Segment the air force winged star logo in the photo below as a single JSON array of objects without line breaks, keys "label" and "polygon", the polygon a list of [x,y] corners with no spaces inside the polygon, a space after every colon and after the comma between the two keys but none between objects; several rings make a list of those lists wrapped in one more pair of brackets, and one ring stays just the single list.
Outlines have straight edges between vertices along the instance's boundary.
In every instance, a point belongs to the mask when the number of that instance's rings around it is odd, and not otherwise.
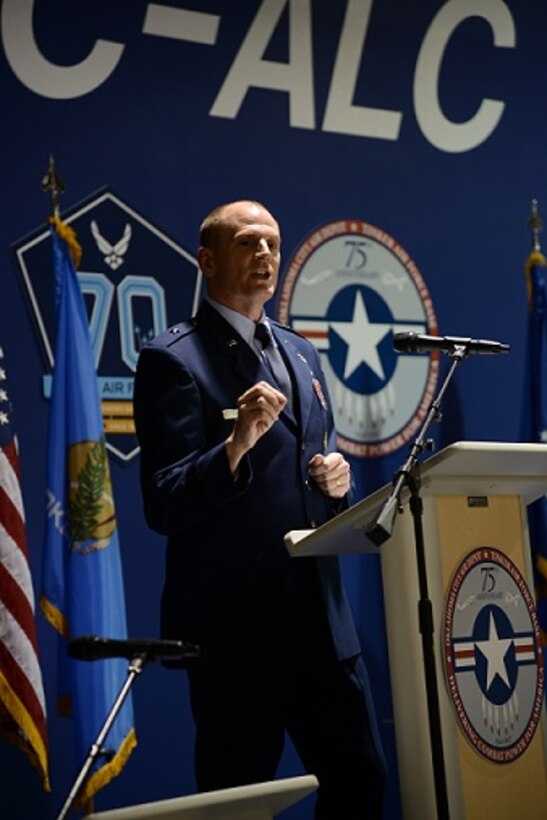
[{"label": "air force winged star logo", "polygon": [[431,299],[422,276],[406,251],[388,233],[358,220],[346,220],[325,225],[313,232],[294,253],[282,284],[278,318],[309,339],[319,351],[331,398],[340,448],[351,455],[373,457],[388,454],[405,444],[421,425],[433,396],[438,372],[438,356],[409,356],[396,354],[393,348],[393,332],[409,331],[436,333],[436,321]]},{"label": "air force winged star logo", "polygon": [[96,221],[92,220],[90,224],[91,232],[96,242],[98,248],[103,253],[105,262],[112,270],[116,270],[123,262],[123,258],[129,248],[129,244],[132,234],[131,224],[126,224],[123,235],[119,241],[112,245],[101,235]]},{"label": "air force winged star logo", "polygon": [[[153,223],[109,190],[103,190],[63,215],[63,220],[74,229],[83,250],[82,262],[77,275],[86,305],[104,423],[107,449],[125,463],[138,454],[132,406],[134,375],[140,350],[148,340],[195,312],[201,293],[201,277],[195,258]],[[48,372],[43,374],[43,393],[46,400],[50,397],[55,319],[52,295],[54,289],[50,235],[42,227],[16,247],[17,260],[41,343]]]},{"label": "air force winged star logo", "polygon": [[462,730],[478,753],[495,763],[508,763],[519,757],[529,745],[539,722],[543,699],[544,673],[540,630],[532,599],[522,575],[512,561],[499,550],[492,548],[478,548],[467,555],[456,570],[447,594],[443,630],[443,643],[447,686]]}]

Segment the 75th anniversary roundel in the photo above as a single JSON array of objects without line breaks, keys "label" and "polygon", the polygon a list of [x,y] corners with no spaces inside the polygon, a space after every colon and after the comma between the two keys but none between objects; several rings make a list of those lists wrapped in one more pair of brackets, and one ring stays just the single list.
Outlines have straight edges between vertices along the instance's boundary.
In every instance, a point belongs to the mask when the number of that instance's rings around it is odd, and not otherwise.
[{"label": "75th anniversary roundel", "polygon": [[438,356],[398,354],[393,349],[393,333],[409,331],[434,334],[438,331],[431,299],[422,276],[406,251],[387,233],[360,220],[343,220],[325,225],[313,232],[295,252],[286,271],[280,294],[278,318],[309,339],[320,353],[333,407],[340,449],[352,455],[367,457],[383,456],[403,446],[421,426],[434,393],[438,374]]},{"label": "75th anniversary roundel", "polygon": [[544,671],[540,630],[531,595],[519,570],[505,554],[495,548],[481,547],[468,554],[457,568],[447,594],[443,630],[443,644],[447,685],[461,728],[477,752],[494,763],[507,763],[516,759],[525,751],[531,741],[540,719],[543,699]]}]

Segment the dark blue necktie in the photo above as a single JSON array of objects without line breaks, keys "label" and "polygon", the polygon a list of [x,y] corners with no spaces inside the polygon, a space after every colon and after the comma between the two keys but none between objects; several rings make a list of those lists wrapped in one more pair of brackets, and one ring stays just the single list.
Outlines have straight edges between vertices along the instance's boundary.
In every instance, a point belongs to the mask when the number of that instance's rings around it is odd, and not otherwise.
[{"label": "dark blue necktie", "polygon": [[281,391],[287,398],[289,405],[291,405],[292,395],[292,387],[289,374],[287,368],[267,326],[263,323],[257,323],[254,336],[261,346],[263,359],[272,375],[275,382]]}]

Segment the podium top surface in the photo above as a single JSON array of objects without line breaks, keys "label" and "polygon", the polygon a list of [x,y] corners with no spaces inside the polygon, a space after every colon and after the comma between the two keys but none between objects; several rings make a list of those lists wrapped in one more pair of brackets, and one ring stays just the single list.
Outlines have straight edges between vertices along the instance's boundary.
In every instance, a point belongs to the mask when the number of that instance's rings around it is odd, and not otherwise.
[{"label": "podium top surface", "polygon": [[[500,495],[519,495],[527,505],[547,492],[547,444],[482,442],[461,441],[450,445],[419,464],[419,473],[421,480],[420,494],[424,496],[439,495],[487,496]],[[292,556],[330,554],[379,552],[379,548],[367,539],[364,533],[364,527],[373,520],[390,494],[393,485],[386,484],[360,502],[316,530],[301,530],[288,532],[285,537],[286,548]],[[409,495],[405,489],[402,494],[403,502]]]},{"label": "podium top surface", "polygon": [[472,476],[476,475],[493,476],[497,475],[520,476],[541,476],[547,480],[547,444],[525,443],[512,443],[461,441],[448,446],[422,463],[421,468],[422,476],[447,475],[454,476],[459,475]]},{"label": "podium top surface", "polygon": [[319,780],[313,775],[304,775],[297,777],[282,779],[164,800],[95,813],[86,816],[85,820],[138,820],[146,818],[168,820],[255,820],[267,820],[317,789]]},{"label": "podium top surface", "polygon": [[423,495],[454,495],[521,495],[525,503],[529,503],[547,492],[547,444],[480,442],[463,441],[450,445],[428,459],[420,465],[420,472]]}]

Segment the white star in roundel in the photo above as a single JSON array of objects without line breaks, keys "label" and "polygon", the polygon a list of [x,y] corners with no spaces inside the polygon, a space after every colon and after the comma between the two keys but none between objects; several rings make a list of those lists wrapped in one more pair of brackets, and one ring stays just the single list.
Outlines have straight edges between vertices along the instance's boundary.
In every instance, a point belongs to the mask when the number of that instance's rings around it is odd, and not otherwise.
[{"label": "white star in roundel", "polygon": [[7,414],[3,412],[0,412],[0,425],[4,425],[9,423],[9,418]]},{"label": "white star in roundel", "polygon": [[344,379],[349,378],[363,362],[381,379],[385,379],[385,372],[377,349],[379,344],[392,329],[392,324],[370,322],[361,291],[356,291],[352,321],[330,322],[330,326],[343,340],[348,345],[344,373]]},{"label": "white star in roundel", "polygon": [[489,689],[497,673],[505,684],[510,688],[510,683],[507,675],[507,671],[504,659],[512,643],[512,639],[502,639],[498,637],[495,621],[491,611],[490,615],[488,640],[476,642],[476,646],[487,660],[487,674],[486,689]]}]

